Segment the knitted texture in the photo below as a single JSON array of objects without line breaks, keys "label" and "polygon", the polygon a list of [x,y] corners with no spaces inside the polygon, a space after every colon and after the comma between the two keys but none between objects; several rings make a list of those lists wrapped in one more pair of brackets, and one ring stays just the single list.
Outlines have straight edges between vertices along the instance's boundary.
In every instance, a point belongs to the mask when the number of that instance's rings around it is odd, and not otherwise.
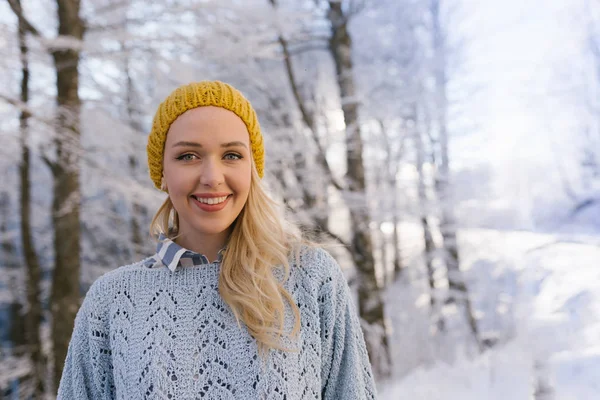
[{"label": "knitted texture", "polygon": [[[58,400],[83,399],[179,399],[284,399],[288,400],[311,399],[376,399],[376,392],[362,332],[346,281],[338,265],[328,253],[320,249],[306,249],[301,253],[300,266],[292,264],[291,274],[285,285],[299,307],[301,315],[301,329],[298,339],[286,343],[300,350],[294,353],[271,349],[265,362],[258,354],[256,343],[243,324],[238,326],[233,314],[218,292],[219,263],[180,267],[173,272],[164,266],[148,268],[149,264],[160,262],[150,259],[109,272],[92,285],[78,313],[58,394]],[[286,326],[293,326],[293,317],[290,311],[286,316]]]},{"label": "knitted texture", "polygon": [[233,112],[244,122],[249,134],[251,151],[258,174],[262,178],[264,174],[264,148],[262,134],[256,113],[248,100],[236,89],[230,85],[219,81],[202,81],[188,84],[175,89],[159,106],[154,116],[152,128],[148,138],[147,149],[148,164],[150,176],[154,184],[159,189],[161,185],[163,156],[167,133],[172,123],[183,113],[194,108],[205,106],[214,106],[223,108]]}]

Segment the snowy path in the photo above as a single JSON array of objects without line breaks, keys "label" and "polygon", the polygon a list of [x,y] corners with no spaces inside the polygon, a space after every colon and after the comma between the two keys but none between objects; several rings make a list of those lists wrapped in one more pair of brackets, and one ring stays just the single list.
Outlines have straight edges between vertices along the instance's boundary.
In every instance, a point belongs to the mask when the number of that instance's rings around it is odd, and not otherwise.
[{"label": "snowy path", "polygon": [[461,233],[465,266],[468,270],[468,278],[479,308],[490,314],[486,307],[493,307],[494,320],[485,319],[488,328],[514,331],[514,337],[509,343],[499,346],[474,359],[460,357],[451,366],[442,362],[415,369],[395,382],[379,387],[381,398],[385,400],[408,399],[430,400],[439,399],[453,400],[488,399],[532,399],[534,383],[540,375],[552,390],[549,399],[566,400],[600,399],[600,281],[600,236],[562,237],[542,234],[485,230],[471,230]]}]

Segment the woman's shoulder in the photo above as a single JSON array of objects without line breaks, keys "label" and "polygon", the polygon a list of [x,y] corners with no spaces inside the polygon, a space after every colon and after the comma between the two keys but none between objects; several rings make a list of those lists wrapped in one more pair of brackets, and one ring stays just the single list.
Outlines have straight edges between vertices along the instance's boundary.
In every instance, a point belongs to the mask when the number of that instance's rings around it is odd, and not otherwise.
[{"label": "woman's shoulder", "polygon": [[156,261],[153,256],[127,265],[118,267],[103,274],[94,281],[90,287],[86,296],[103,297],[109,296],[116,290],[125,283],[127,283],[134,276],[135,272],[150,268]]},{"label": "woman's shoulder", "polygon": [[339,264],[330,252],[318,244],[308,243],[310,244],[302,244],[296,251],[293,263],[294,267],[305,277],[315,282],[320,285],[329,282],[343,278],[343,274]]}]

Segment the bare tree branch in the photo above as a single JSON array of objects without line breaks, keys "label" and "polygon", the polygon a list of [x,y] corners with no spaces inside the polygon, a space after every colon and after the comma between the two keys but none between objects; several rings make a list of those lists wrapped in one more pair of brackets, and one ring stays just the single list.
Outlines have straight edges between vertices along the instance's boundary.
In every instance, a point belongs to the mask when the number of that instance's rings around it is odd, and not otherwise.
[{"label": "bare tree branch", "polygon": [[299,46],[296,48],[292,49],[288,51],[289,55],[296,55],[305,53],[313,51],[322,51],[327,50],[327,46],[324,44],[322,45],[315,45]]},{"label": "bare tree branch", "polygon": [[[123,29],[126,25],[135,26],[141,26],[149,22],[152,22],[152,20],[147,18],[129,18],[125,20],[107,24],[102,24],[86,25],[86,32],[104,32],[114,30]],[[159,21],[156,17],[153,21]]]},{"label": "bare tree branch", "polygon": [[20,3],[14,0],[7,0],[10,7],[15,14],[26,31],[38,37],[42,37],[38,29],[35,28],[25,17]]},{"label": "bare tree branch", "polygon": [[57,163],[49,159],[47,155],[43,153],[41,153],[41,156],[40,156],[42,160],[50,170],[53,176],[55,176],[57,172],[58,168],[58,167]]},{"label": "bare tree branch", "polygon": [[571,217],[574,217],[585,209],[591,207],[600,203],[600,198],[588,198],[578,203],[574,208],[571,213]]},{"label": "bare tree branch", "polygon": [[54,129],[55,125],[54,120],[45,119],[38,115],[36,115],[34,110],[27,104],[21,101],[2,94],[0,94],[0,99],[18,109],[19,111],[28,113],[30,117]]},{"label": "bare tree branch", "polygon": [[[340,191],[345,191],[345,186],[338,182],[334,176],[327,160],[325,151],[317,134],[315,126],[314,115],[308,111],[302,98],[301,97],[299,89],[291,60],[291,55],[288,48],[288,43],[281,33],[279,33],[278,40],[282,48],[286,70],[295,100],[300,111],[304,122],[310,130],[318,152],[318,161],[324,169],[328,179],[334,187]],[[277,0],[269,0],[275,10],[277,7]]]},{"label": "bare tree branch", "polygon": [[1,99],[10,104],[18,108],[22,111],[24,111],[27,106],[27,105],[23,103],[19,100],[11,98],[7,96],[0,94],[0,99]]},{"label": "bare tree branch", "polygon": [[307,32],[297,36],[288,38],[287,41],[290,46],[301,44],[312,41],[319,42],[328,42],[329,38],[330,38],[328,33],[318,34],[311,32]]},{"label": "bare tree branch", "polygon": [[328,229],[322,231],[322,233],[329,237],[340,244],[348,251],[350,251],[350,243],[347,242],[339,236]]}]

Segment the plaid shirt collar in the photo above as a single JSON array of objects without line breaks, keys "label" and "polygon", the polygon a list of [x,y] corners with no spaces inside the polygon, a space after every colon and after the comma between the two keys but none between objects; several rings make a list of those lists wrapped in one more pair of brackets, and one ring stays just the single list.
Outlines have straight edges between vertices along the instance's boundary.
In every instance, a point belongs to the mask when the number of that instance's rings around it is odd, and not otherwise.
[{"label": "plaid shirt collar", "polygon": [[[210,260],[204,255],[192,251],[184,248],[165,236],[161,234],[157,243],[156,253],[155,257],[158,262],[152,264],[150,267],[154,267],[167,266],[173,273],[180,265],[184,267],[196,265],[211,264]],[[221,263],[226,247],[224,247],[217,253],[217,260],[213,261],[216,263]]]}]

